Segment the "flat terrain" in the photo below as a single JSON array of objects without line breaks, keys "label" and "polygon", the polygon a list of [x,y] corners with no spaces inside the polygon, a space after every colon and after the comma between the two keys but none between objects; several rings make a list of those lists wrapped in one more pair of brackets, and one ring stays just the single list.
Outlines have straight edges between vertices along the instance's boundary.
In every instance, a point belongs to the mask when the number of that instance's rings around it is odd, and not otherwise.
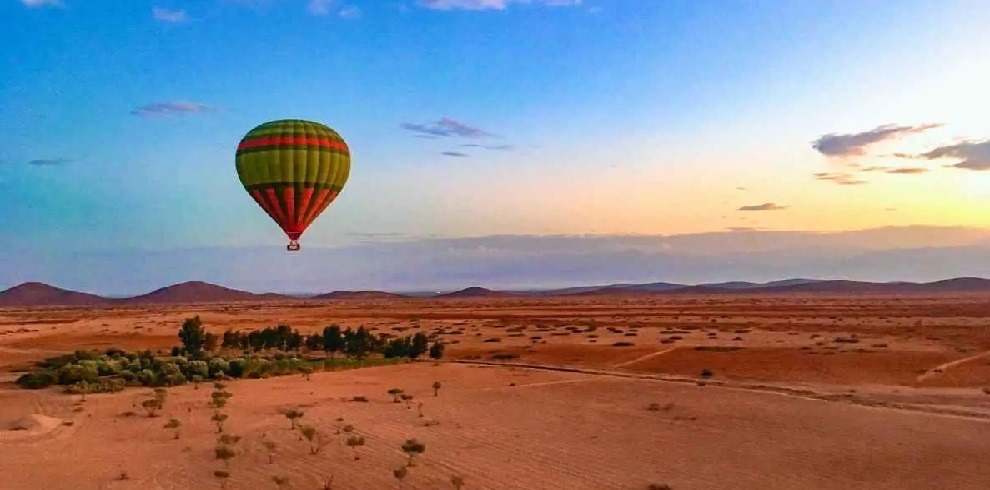
[{"label": "flat terrain", "polygon": [[[210,332],[286,324],[310,333],[333,323],[402,335],[418,331],[437,334],[448,342],[448,362],[407,365],[230,383],[229,432],[241,436],[240,454],[231,460],[229,488],[277,488],[272,477],[287,476],[286,488],[319,489],[332,474],[336,489],[399,488],[391,471],[405,462],[401,441],[415,437],[428,446],[403,483],[403,488],[448,488],[451,475],[463,475],[468,489],[646,489],[650,483],[666,483],[674,489],[731,488],[990,488],[990,393],[990,294],[942,296],[817,295],[711,296],[598,296],[555,298],[399,299],[0,310],[0,488],[220,488],[212,472],[225,467],[212,456],[215,438],[210,427],[209,386],[171,388],[161,418],[148,418],[139,407],[150,390],[135,388],[113,395],[69,396],[57,389],[27,392],[12,385],[17,370],[40,358],[81,348],[166,349],[179,343],[175,333],[183,318],[199,314]],[[316,456],[279,411],[300,406],[306,413],[302,421],[318,428],[331,443]],[[348,424],[368,440],[356,461],[335,428]],[[415,405],[393,404],[387,389],[404,388],[423,403],[423,418]],[[161,426],[173,416],[183,422],[179,440]],[[277,449],[271,465],[262,440],[275,440]],[[444,384],[437,398],[431,391],[433,380]],[[360,394],[368,403],[349,401]]]}]

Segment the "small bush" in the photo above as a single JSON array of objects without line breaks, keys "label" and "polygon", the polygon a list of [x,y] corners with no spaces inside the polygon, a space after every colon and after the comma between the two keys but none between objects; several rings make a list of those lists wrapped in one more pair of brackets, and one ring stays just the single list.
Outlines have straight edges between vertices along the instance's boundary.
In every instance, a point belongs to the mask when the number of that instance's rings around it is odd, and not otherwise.
[{"label": "small bush", "polygon": [[48,370],[41,370],[22,375],[16,380],[16,384],[22,388],[31,389],[41,389],[46,388],[56,383],[58,379],[56,373]]},{"label": "small bush", "polygon": [[519,354],[513,353],[496,353],[488,357],[492,360],[512,360],[520,358]]},{"label": "small bush", "polygon": [[630,342],[620,341],[622,342],[616,342],[612,344],[612,346],[617,347],[630,347],[635,345],[634,343]]}]

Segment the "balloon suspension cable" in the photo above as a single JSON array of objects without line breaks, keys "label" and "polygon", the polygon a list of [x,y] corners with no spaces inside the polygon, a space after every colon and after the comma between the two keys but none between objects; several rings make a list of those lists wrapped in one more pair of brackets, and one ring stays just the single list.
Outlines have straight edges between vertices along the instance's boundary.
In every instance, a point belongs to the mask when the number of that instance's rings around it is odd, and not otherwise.
[{"label": "balloon suspension cable", "polygon": [[287,250],[290,251],[299,251],[301,247],[301,246],[297,240],[290,240],[290,242],[287,246]]}]

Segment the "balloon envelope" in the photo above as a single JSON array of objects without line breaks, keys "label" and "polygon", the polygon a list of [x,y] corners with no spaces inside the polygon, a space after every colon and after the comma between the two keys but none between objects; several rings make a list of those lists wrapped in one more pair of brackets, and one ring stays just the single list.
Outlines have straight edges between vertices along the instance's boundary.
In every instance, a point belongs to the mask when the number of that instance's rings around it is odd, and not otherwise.
[{"label": "balloon envelope", "polygon": [[278,120],[259,125],[242,138],[236,152],[236,168],[241,183],[254,200],[279,226],[294,244],[318,216],[334,201],[345,185],[350,172],[350,154],[346,141],[335,131],[322,123],[300,120]]}]

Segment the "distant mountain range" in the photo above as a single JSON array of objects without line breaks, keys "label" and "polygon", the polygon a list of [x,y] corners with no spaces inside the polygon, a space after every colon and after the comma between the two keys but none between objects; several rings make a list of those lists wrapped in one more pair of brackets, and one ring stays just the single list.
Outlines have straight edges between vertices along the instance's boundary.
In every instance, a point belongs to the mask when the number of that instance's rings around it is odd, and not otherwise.
[{"label": "distant mountain range", "polygon": [[902,282],[871,282],[839,280],[792,279],[762,283],[743,282],[739,281],[697,285],[675,284],[662,282],[639,284],[617,284],[597,286],[583,286],[549,290],[495,291],[480,287],[471,287],[454,292],[418,293],[403,294],[378,291],[337,291],[315,295],[291,295],[247,292],[199,281],[186,282],[165,287],[146,294],[131,297],[115,298],[68,290],[37,282],[25,283],[0,292],[0,307],[77,306],[207,303],[306,300],[374,300],[428,298],[453,299],[486,298],[633,295],[656,294],[668,295],[787,294],[908,294],[969,293],[990,292],[990,280],[976,277],[962,277],[926,283]]}]

